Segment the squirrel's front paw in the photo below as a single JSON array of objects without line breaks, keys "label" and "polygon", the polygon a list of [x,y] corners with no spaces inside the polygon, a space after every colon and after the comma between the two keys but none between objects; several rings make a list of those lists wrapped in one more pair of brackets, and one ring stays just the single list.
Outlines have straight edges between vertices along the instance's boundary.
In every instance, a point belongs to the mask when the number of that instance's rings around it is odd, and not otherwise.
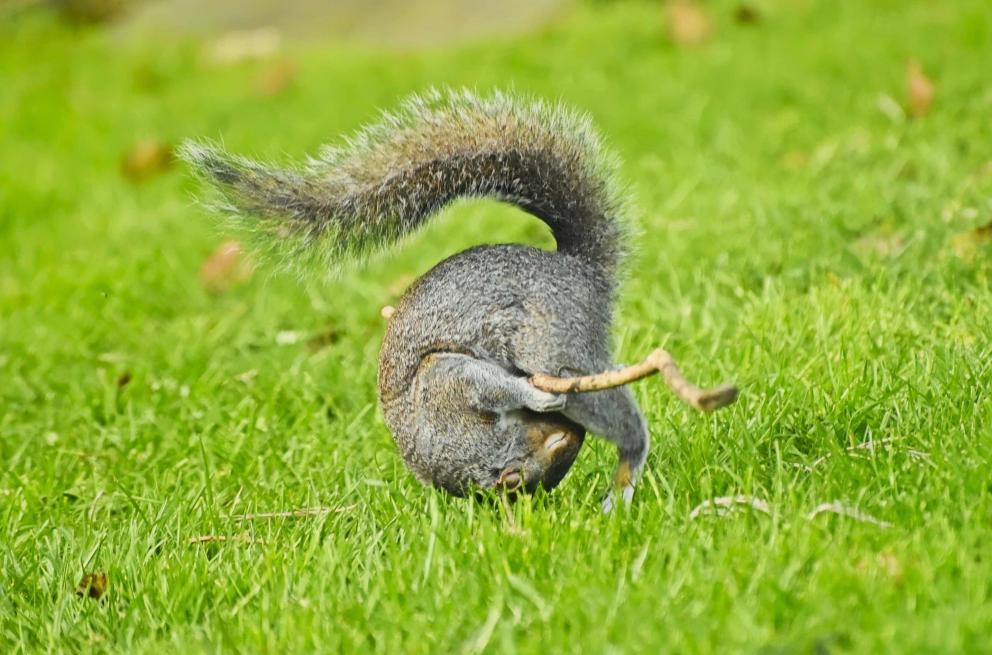
[{"label": "squirrel's front paw", "polygon": [[533,389],[526,401],[526,407],[534,411],[544,413],[562,411],[565,407],[567,398],[567,394],[555,394]]}]

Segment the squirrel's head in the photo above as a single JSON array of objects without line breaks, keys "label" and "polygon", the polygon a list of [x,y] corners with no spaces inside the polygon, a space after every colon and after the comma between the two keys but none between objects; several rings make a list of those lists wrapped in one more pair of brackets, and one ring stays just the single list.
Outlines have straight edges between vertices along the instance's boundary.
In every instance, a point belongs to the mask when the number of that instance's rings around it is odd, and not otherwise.
[{"label": "squirrel's head", "polygon": [[486,473],[483,479],[476,481],[480,486],[515,493],[531,493],[541,488],[549,491],[559,484],[572,465],[584,441],[585,433],[583,428],[559,415],[549,414],[535,414],[532,420],[521,423],[520,429],[501,456]]},{"label": "squirrel's head", "polygon": [[[510,494],[531,493],[540,488],[551,490],[561,482],[577,457],[585,438],[585,429],[559,414],[521,410],[510,420],[479,419],[477,413],[460,415],[457,429],[447,434],[457,434],[457,439],[446,440],[444,435],[432,435],[434,448],[404,450],[404,458],[421,480],[457,496],[474,495],[477,491],[497,490]],[[468,415],[470,420],[462,421]]]}]

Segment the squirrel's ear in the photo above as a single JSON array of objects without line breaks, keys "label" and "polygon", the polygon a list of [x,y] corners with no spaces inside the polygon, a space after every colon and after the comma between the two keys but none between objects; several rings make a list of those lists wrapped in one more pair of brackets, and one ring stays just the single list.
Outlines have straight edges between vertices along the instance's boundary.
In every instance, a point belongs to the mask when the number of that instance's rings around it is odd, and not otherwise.
[{"label": "squirrel's ear", "polygon": [[495,485],[506,491],[513,491],[522,485],[523,479],[518,469],[513,467],[508,467],[502,471]]}]

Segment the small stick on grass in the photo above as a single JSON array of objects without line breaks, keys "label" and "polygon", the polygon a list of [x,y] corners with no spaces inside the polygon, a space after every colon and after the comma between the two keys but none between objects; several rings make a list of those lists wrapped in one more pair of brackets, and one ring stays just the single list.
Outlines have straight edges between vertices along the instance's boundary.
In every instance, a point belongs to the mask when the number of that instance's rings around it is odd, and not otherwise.
[{"label": "small stick on grass", "polygon": [[671,355],[661,348],[655,350],[642,362],[619,370],[579,377],[563,378],[542,374],[535,374],[530,379],[530,383],[540,390],[551,393],[581,393],[607,389],[627,384],[639,380],[660,372],[666,383],[679,399],[691,406],[705,412],[710,412],[726,406],[734,402],[739,394],[736,385],[727,384],[709,389],[702,389],[694,385],[684,377]]},{"label": "small stick on grass", "polygon": [[742,506],[748,506],[755,510],[767,514],[771,514],[771,509],[767,502],[759,498],[745,495],[730,496],[718,497],[713,499],[704,501],[693,509],[689,515],[689,519],[693,520],[699,516],[705,514],[719,514],[730,511]]},{"label": "small stick on grass", "polygon": [[189,539],[189,545],[193,545],[209,543],[228,542],[247,544],[265,543],[265,541],[253,539],[247,532],[246,534],[229,536],[230,535],[215,535],[211,534],[195,536]]},{"label": "small stick on grass", "polygon": [[239,521],[249,521],[261,519],[284,518],[294,518],[317,517],[332,513],[342,513],[350,511],[356,508],[358,504],[351,504],[346,506],[334,507],[311,507],[287,511],[273,512],[265,512],[249,514],[228,516],[227,518]]},{"label": "small stick on grass", "polygon": [[832,502],[828,503],[823,503],[815,507],[807,516],[807,520],[812,520],[822,513],[831,513],[853,519],[860,522],[872,524],[884,529],[892,527],[890,522],[878,519],[856,508],[844,505],[839,502]]}]

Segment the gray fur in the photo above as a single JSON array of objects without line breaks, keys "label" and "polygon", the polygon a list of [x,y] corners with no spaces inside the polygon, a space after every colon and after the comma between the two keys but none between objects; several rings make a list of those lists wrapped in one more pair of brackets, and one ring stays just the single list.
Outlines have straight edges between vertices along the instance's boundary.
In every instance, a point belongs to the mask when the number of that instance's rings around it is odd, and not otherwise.
[{"label": "gray fur", "polygon": [[618,482],[628,488],[646,459],[648,437],[645,422],[626,388],[560,397],[534,389],[526,380],[532,374],[574,375],[596,373],[613,367],[608,341],[617,275],[626,240],[610,157],[603,153],[588,120],[562,108],[500,94],[482,98],[466,92],[434,93],[407,101],[401,111],[364,130],[343,147],[327,149],[304,170],[278,171],[206,146],[186,144],[181,155],[223,192],[229,209],[282,238],[290,237],[332,262],[387,245],[416,229],[445,205],[462,196],[484,196],[510,202],[544,220],[551,228],[559,247],[554,253],[513,244],[471,248],[440,263],[409,288],[389,323],[379,360],[379,397],[386,421],[406,463],[421,480],[460,495],[474,487],[555,485],[573,463],[587,428],[613,441],[619,448]]},{"label": "gray fur", "polygon": [[622,224],[615,219],[623,206],[612,175],[612,158],[602,148],[587,119],[571,110],[537,101],[523,102],[503,93],[482,97],[466,92],[433,92],[407,100],[400,109],[361,131],[340,147],[327,147],[304,168],[280,170],[229,154],[218,148],[189,141],[180,148],[179,155],[223,193],[223,206],[237,216],[255,216],[254,226],[284,241],[289,236],[332,264],[385,247],[414,230],[452,200],[463,197],[490,197],[512,203],[548,222],[561,251],[582,256],[612,275],[622,254]]}]

